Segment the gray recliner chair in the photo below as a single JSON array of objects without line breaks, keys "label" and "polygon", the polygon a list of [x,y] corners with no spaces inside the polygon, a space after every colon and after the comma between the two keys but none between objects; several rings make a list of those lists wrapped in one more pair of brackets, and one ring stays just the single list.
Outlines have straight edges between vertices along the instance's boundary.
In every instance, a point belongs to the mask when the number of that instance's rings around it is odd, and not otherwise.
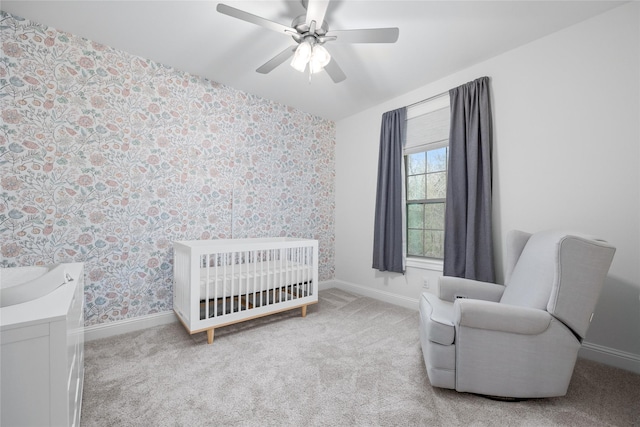
[{"label": "gray recliner chair", "polygon": [[599,295],[616,249],[603,241],[584,236],[553,231],[531,234],[513,230],[507,235],[506,286],[453,277],[442,277],[439,282],[439,295],[423,293],[420,299],[420,341],[429,379],[433,386],[498,397],[523,398],[551,397],[565,395],[572,375],[578,351],[585,336]]}]

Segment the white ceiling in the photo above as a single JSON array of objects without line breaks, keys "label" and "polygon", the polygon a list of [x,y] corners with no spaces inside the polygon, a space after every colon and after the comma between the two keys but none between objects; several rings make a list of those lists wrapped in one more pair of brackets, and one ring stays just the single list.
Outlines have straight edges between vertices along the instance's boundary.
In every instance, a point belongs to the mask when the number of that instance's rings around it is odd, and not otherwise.
[{"label": "white ceiling", "polygon": [[[326,18],[330,29],[347,29],[397,27],[401,30],[396,44],[325,44],[327,48],[346,74],[347,80],[336,84],[323,72],[314,76],[310,84],[307,75],[297,72],[285,62],[268,75],[257,74],[254,70],[293,42],[290,37],[216,12],[217,1],[59,1],[3,0],[1,6],[2,10],[196,75],[333,120],[338,120],[422,86],[474,64],[616,7],[625,2],[607,1],[375,1],[333,0],[329,5]],[[306,12],[299,1],[271,0],[222,0],[226,4],[288,26],[295,17]]]}]

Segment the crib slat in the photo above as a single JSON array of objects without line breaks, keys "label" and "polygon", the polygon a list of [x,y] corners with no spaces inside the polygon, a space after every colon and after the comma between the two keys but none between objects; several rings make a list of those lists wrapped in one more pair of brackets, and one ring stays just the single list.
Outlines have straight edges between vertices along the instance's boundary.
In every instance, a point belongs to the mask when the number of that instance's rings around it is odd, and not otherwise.
[{"label": "crib slat", "polygon": [[295,264],[296,248],[289,249],[290,254],[289,255],[288,268],[289,272],[287,280],[289,291],[285,297],[289,299],[293,299],[293,284],[295,280]]},{"label": "crib slat", "polygon": [[242,311],[242,305],[241,301],[243,290],[242,286],[243,284],[243,261],[244,251],[237,253],[236,264],[238,272],[237,275],[237,279],[238,287],[236,293],[233,295],[236,295],[236,302],[238,310],[236,311]]},{"label": "crib slat", "polygon": [[245,256],[242,264],[241,264],[243,268],[240,270],[245,272],[244,275],[244,287],[241,292],[245,297],[245,311],[249,308],[250,301],[248,301],[249,293],[249,261],[250,263],[249,256],[249,252],[245,250],[244,254]]},{"label": "crib slat", "polygon": [[222,301],[223,307],[223,315],[227,314],[227,306],[226,301],[227,295],[227,286],[228,276],[227,271],[228,257],[228,253],[224,253],[223,276],[223,281],[222,285],[223,293],[223,297]]},{"label": "crib slat", "polygon": [[255,249],[252,253],[253,272],[252,281],[252,286],[251,293],[253,302],[252,303],[252,307],[256,307],[256,294],[257,272],[257,264],[256,253]]},{"label": "crib slat", "polygon": [[260,266],[260,298],[259,296],[260,306],[264,305],[263,300],[263,294],[262,294],[264,283],[264,261],[265,263],[264,255],[264,251],[259,251],[260,261],[261,261]]},{"label": "crib slat", "polygon": [[302,261],[301,270],[303,278],[302,279],[303,283],[301,287],[301,297],[305,296],[306,283],[308,282],[308,277],[306,269],[307,268],[308,260],[308,247],[304,247],[302,257]]},{"label": "crib slat", "polygon": [[274,299],[274,303],[280,301],[281,297],[281,289],[279,285],[281,284],[282,280],[282,259],[283,253],[282,255],[283,250],[281,248],[278,252],[277,258],[278,257],[277,265],[279,265],[279,270],[277,267],[276,270],[278,271],[278,275],[274,284],[274,295],[276,292],[276,288],[278,293],[278,298]]},{"label": "crib slat", "polygon": [[302,284],[301,270],[302,266],[302,261],[301,256],[304,250],[304,248],[297,248],[297,254],[296,275],[296,284],[297,282],[296,293],[297,297],[300,298],[300,291]]},{"label": "crib slat", "polygon": [[235,310],[234,301],[234,297],[239,294],[237,293],[235,287],[236,277],[235,272],[237,252],[232,252],[231,265],[231,291],[230,296],[231,308],[231,312],[232,314]]},{"label": "crib slat", "polygon": [[269,266],[270,260],[270,252],[269,250],[265,250],[264,255],[265,253],[265,259],[266,263],[265,268],[265,285],[263,297],[264,298],[266,299],[264,303],[266,305],[268,305],[269,293],[269,287],[270,281],[269,276],[271,269]]},{"label": "crib slat", "polygon": [[219,287],[218,280],[218,254],[214,252],[214,306],[213,311],[214,309],[214,317],[218,317],[218,285]]},{"label": "crib slat", "polygon": [[[279,283],[280,295],[279,303],[287,298],[286,294],[286,290],[288,262],[288,249],[286,248],[282,250],[281,261],[282,268],[281,275],[281,279]],[[283,287],[285,292],[283,296]]]},{"label": "crib slat", "polygon": [[308,250],[308,260],[307,285],[305,288],[307,297],[311,291],[311,284],[312,282],[314,265],[316,261],[313,257],[314,253],[313,251],[313,247],[309,247]]},{"label": "crib slat", "polygon": [[317,247],[309,249],[309,288],[308,292],[310,293],[317,294],[318,290],[317,288],[317,284],[316,280],[318,279],[318,252]]},{"label": "crib slat", "polygon": [[297,267],[299,252],[299,248],[294,248],[292,251],[292,262],[291,266],[292,270],[291,271],[292,275],[291,280],[291,297],[292,299],[296,297],[296,295],[294,291],[294,285],[297,285],[298,281],[298,274]]},{"label": "crib slat", "polygon": [[270,289],[271,291],[272,297],[270,298],[270,302],[271,304],[275,303],[276,299],[277,291],[277,279],[278,281],[277,274],[278,274],[277,269],[278,262],[276,253],[276,249],[272,251],[273,264],[272,281]]},{"label": "crib slat", "polygon": [[302,259],[301,272],[303,277],[302,278],[301,293],[301,297],[304,297],[305,295],[306,284],[308,279],[307,274],[306,267],[307,269],[307,263],[308,247],[303,247]]},{"label": "crib slat", "polygon": [[282,283],[280,284],[284,286],[284,299],[286,300],[288,297],[287,290],[289,281],[290,259],[291,250],[289,248],[285,248],[287,249],[284,249],[284,279]]},{"label": "crib slat", "polygon": [[302,248],[301,259],[300,272],[301,270],[301,280],[300,291],[299,293],[300,297],[304,297],[304,291],[306,284],[306,279],[307,281],[306,274],[306,257],[308,249],[306,246]]},{"label": "crib slat", "polygon": [[205,314],[204,318],[207,319],[209,316],[209,297],[210,275],[210,259],[209,254],[206,254],[205,257],[206,276],[205,283]]},{"label": "crib slat", "polygon": [[296,285],[295,294],[296,298],[300,298],[300,288],[302,285],[301,270],[300,272],[301,264],[301,254],[304,249],[299,247],[300,248],[296,248],[296,254],[295,273],[296,277],[295,281]]},{"label": "crib slat", "polygon": [[306,291],[307,291],[311,278],[310,271],[310,253],[313,249],[310,247],[306,247],[305,250],[305,257],[304,264],[305,262],[304,268],[306,269],[305,274],[305,280],[306,278],[305,284],[303,288],[303,296],[307,296],[308,295]]}]

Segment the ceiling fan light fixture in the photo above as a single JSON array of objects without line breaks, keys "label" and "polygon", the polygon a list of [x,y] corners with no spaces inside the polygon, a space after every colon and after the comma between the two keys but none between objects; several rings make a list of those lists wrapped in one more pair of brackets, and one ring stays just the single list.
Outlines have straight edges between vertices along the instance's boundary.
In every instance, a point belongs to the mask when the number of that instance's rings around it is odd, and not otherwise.
[{"label": "ceiling fan light fixture", "polygon": [[327,50],[322,46],[316,44],[313,48],[311,56],[309,63],[310,67],[310,72],[313,74],[321,71],[331,60],[331,56]]},{"label": "ceiling fan light fixture", "polygon": [[311,58],[312,54],[312,46],[310,42],[306,41],[300,43],[296,50],[293,58],[291,62],[291,66],[298,71],[304,72],[307,64]]},{"label": "ceiling fan light fixture", "polygon": [[[295,18],[290,27],[221,3],[215,7],[218,12],[243,21],[260,26],[273,31],[291,36],[297,44],[291,66],[298,71],[304,73],[309,62],[309,79],[312,74],[325,69],[335,84],[341,82],[347,78],[340,67],[324,48],[319,47],[325,43],[335,41],[342,43],[394,43],[398,40],[399,28],[378,28],[342,30],[335,30],[329,31],[329,24],[324,20],[330,0],[301,0],[306,13]],[[258,68],[256,72],[266,74],[285,62],[292,56],[292,48],[288,47]]]}]

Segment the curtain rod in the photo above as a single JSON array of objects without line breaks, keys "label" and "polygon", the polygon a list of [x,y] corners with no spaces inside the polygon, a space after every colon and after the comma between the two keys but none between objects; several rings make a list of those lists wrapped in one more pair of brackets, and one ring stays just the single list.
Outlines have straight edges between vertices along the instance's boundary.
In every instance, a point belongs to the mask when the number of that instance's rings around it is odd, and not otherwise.
[{"label": "curtain rod", "polygon": [[432,101],[433,100],[444,96],[449,94],[449,90],[445,92],[441,93],[422,100],[411,104],[406,106],[406,108],[408,108],[416,106],[426,102]]}]

